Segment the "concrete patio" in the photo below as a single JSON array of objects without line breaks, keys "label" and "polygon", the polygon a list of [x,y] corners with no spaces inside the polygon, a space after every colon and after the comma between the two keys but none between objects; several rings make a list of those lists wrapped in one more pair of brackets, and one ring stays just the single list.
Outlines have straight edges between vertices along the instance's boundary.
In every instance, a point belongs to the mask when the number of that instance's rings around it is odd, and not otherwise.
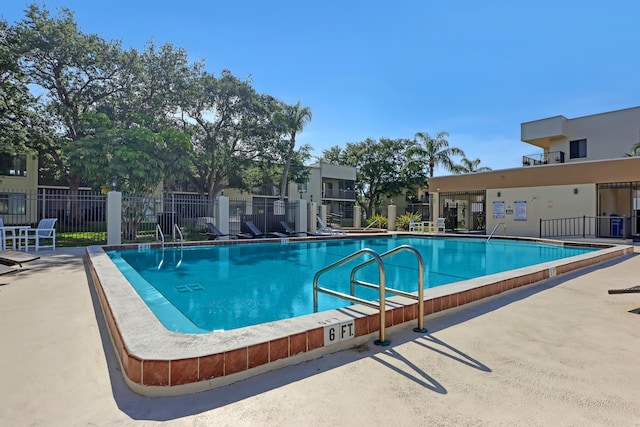
[{"label": "concrete patio", "polygon": [[24,265],[18,273],[0,276],[0,426],[100,426],[175,425],[193,426],[230,425],[411,425],[520,426],[640,426],[640,294],[608,295],[607,289],[640,285],[640,251],[637,246],[634,254],[456,309],[426,318],[427,334],[419,335],[408,329],[387,334],[392,345],[378,348],[371,343],[203,393],[169,398],[147,398],[129,391],[121,375],[86,268],[83,248],[42,250],[41,259]]}]

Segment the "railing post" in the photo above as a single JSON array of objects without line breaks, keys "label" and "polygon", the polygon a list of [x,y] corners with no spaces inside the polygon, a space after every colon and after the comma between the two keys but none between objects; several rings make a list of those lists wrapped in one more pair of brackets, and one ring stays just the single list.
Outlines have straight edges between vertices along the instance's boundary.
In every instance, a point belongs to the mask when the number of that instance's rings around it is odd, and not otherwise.
[{"label": "railing post", "polygon": [[586,222],[586,215],[583,215],[583,225],[582,229],[583,227],[582,237],[585,238],[586,236],[585,232]]},{"label": "railing post", "polygon": [[539,223],[539,238],[542,238],[542,220],[543,222],[542,218],[540,218]]},{"label": "railing post", "polygon": [[122,219],[122,192],[111,191],[107,193],[107,210],[106,214],[107,228],[107,245],[121,245]]}]

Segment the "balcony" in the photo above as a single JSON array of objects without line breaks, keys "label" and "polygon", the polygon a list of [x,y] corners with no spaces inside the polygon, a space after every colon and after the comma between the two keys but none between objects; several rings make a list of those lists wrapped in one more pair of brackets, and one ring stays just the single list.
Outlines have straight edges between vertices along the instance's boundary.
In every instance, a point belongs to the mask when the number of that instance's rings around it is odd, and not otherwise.
[{"label": "balcony", "polygon": [[356,197],[355,196],[355,190],[329,189],[324,190],[322,195],[323,199],[329,199],[344,200],[355,201]]},{"label": "balcony", "polygon": [[535,154],[526,156],[523,156],[523,167],[543,165],[565,163],[565,153],[561,151],[553,152]]}]

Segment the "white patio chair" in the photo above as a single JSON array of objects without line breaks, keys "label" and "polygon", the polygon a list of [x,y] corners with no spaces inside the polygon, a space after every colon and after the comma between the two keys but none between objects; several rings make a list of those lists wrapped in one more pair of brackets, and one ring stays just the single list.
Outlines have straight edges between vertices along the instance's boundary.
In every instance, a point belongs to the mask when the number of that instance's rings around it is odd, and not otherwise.
[{"label": "white patio chair", "polygon": [[[426,221],[423,221],[417,222],[410,218],[409,223],[409,231],[411,232],[418,231],[425,232],[425,228],[428,225]],[[430,230],[426,231],[429,232]]]},{"label": "white patio chair", "polygon": [[445,218],[438,218],[437,220],[436,227],[436,231],[439,232],[440,232],[441,229],[443,233],[446,232]]},{"label": "white patio chair", "polygon": [[[30,228],[25,230],[26,234],[25,239],[25,247],[28,252],[29,246],[29,240],[35,240],[35,248],[37,252],[41,248],[49,248],[55,249],[56,237],[56,231],[54,226],[58,218],[43,218],[38,224],[37,228]],[[43,245],[39,242],[50,238],[53,242],[49,245]]]}]

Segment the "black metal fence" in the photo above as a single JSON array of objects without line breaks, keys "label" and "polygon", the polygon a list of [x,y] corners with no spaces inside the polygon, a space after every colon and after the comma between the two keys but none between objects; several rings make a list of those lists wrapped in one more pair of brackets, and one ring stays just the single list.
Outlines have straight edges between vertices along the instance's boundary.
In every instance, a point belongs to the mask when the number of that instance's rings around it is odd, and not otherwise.
[{"label": "black metal fence", "polygon": [[593,217],[584,216],[580,217],[575,217],[555,219],[541,219],[539,229],[539,237],[561,237],[604,238],[614,238],[627,239],[631,237],[631,218],[619,216],[597,216]]},{"label": "black metal fence", "polygon": [[[107,208],[107,194],[85,190],[72,193],[67,189],[51,188],[41,188],[36,191],[14,190],[3,190],[0,194],[0,217],[5,225],[28,225],[35,227],[42,218],[58,218],[55,225],[57,246],[82,246],[107,244],[106,220]],[[206,221],[221,225],[216,217],[218,201],[190,193],[173,193],[161,197],[128,195],[122,195],[122,243],[128,243],[156,241],[159,227],[166,239],[177,239],[176,224],[185,240],[203,240]],[[229,200],[229,233],[233,235],[248,231],[244,227],[245,221],[253,221],[263,232],[284,231],[280,221],[287,221],[293,228],[297,224],[299,201],[282,201],[268,196]]]}]

